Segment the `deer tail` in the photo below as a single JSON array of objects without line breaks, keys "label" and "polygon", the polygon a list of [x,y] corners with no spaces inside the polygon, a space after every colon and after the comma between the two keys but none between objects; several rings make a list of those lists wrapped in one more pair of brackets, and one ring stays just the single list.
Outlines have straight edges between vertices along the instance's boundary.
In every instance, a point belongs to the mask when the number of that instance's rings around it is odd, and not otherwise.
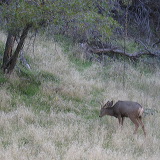
[{"label": "deer tail", "polygon": [[138,117],[142,117],[144,110],[143,108],[139,108],[138,111]]}]

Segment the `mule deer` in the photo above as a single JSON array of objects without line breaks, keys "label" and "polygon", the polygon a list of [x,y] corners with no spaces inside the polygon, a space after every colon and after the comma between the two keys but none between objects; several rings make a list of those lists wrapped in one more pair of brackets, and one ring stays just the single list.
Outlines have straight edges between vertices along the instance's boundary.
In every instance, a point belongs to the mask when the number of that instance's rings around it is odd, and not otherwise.
[{"label": "mule deer", "polygon": [[135,126],[134,135],[137,131],[140,123],[140,126],[141,124],[145,137],[146,135],[146,133],[143,122],[142,121],[142,115],[144,110],[142,106],[136,102],[128,101],[120,101],[116,102],[113,106],[113,101],[109,101],[103,106],[101,106],[101,109],[99,117],[103,117],[104,115],[108,115],[113,116],[119,119],[119,124],[123,126],[124,119],[125,117],[129,117],[131,121],[135,124]]}]

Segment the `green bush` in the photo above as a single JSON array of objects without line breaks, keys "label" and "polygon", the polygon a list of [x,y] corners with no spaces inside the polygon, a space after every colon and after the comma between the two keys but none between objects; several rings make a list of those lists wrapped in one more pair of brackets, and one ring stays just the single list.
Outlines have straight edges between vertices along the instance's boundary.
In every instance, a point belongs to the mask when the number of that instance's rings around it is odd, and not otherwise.
[{"label": "green bush", "polygon": [[36,94],[39,90],[39,85],[34,83],[26,82],[21,82],[18,87],[19,91],[23,94],[24,94],[28,96],[32,96]]},{"label": "green bush", "polygon": [[7,80],[7,79],[2,72],[1,70],[0,73],[0,85],[4,84]]},{"label": "green bush", "polygon": [[129,53],[133,53],[139,51],[140,50],[140,46],[133,40],[129,39],[126,39],[124,43],[124,39],[119,39],[121,40],[117,40],[116,44],[117,46],[122,48],[123,50],[125,46],[125,51]]}]

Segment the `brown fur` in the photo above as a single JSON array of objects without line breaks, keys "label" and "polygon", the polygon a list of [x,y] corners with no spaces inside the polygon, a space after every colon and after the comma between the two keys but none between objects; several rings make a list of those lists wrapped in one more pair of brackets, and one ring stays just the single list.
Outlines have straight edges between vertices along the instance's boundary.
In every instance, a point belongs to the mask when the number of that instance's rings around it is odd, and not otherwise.
[{"label": "brown fur", "polygon": [[103,117],[104,115],[108,115],[113,116],[117,118],[118,118],[120,126],[121,125],[123,125],[123,122],[125,117],[129,117],[131,121],[135,124],[135,129],[134,133],[136,133],[139,126],[140,125],[141,125],[145,136],[146,134],[146,133],[143,122],[142,121],[142,117],[144,110],[143,108],[139,103],[130,101],[120,101],[116,102],[113,106],[113,101],[109,101],[101,108],[100,115],[99,117]]}]

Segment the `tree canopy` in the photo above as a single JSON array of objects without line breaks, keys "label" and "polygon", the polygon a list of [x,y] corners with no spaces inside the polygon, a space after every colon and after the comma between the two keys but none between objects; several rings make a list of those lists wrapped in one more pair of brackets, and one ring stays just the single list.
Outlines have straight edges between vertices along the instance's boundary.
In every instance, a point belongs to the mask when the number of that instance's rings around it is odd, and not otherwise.
[{"label": "tree canopy", "polygon": [[[109,10],[108,3],[107,1],[103,0],[98,1],[94,0],[68,0],[70,1],[62,0],[32,0],[34,1],[26,0],[7,0],[5,1],[1,1],[0,11],[1,27],[4,30],[8,33],[8,37],[4,54],[3,63],[2,67],[4,72],[11,73],[13,70],[17,60],[18,55],[24,44],[24,41],[28,34],[29,30],[38,29],[41,27],[45,27],[52,24],[53,30],[57,29],[65,32],[67,30],[72,29],[77,32],[80,32],[80,34],[92,33],[96,32],[96,34],[87,34],[87,40],[96,36],[97,35],[104,35],[103,38],[111,36],[113,26],[117,24],[115,20],[107,14]],[[12,53],[12,49],[14,45],[14,40],[17,40],[18,44],[16,49],[14,53]],[[99,13],[99,7],[106,8],[103,12]]]},{"label": "tree canopy", "polygon": [[[30,31],[34,31],[39,29],[43,27],[44,30],[48,28],[52,29],[52,37],[56,34],[60,34],[71,37],[76,42],[92,44],[100,42],[101,46],[98,46],[100,50],[97,50],[102,52],[107,51],[117,51],[117,50],[109,48],[104,49],[103,47],[107,46],[106,41],[114,34],[114,39],[123,39],[126,32],[126,36],[131,37],[141,42],[149,54],[157,56],[160,53],[151,53],[146,46],[146,44],[153,47],[157,46],[160,42],[159,38],[160,32],[160,5],[158,0],[143,0],[145,1],[137,0],[91,0],[0,0],[0,28],[5,31],[8,35],[6,42],[4,54],[3,59],[2,70],[6,73],[11,73],[15,66],[20,52],[24,45],[26,37]],[[13,53],[13,48],[15,45],[15,40],[17,43],[16,48]],[[140,53],[135,55],[144,55]],[[118,54],[123,52],[119,51]]]}]

